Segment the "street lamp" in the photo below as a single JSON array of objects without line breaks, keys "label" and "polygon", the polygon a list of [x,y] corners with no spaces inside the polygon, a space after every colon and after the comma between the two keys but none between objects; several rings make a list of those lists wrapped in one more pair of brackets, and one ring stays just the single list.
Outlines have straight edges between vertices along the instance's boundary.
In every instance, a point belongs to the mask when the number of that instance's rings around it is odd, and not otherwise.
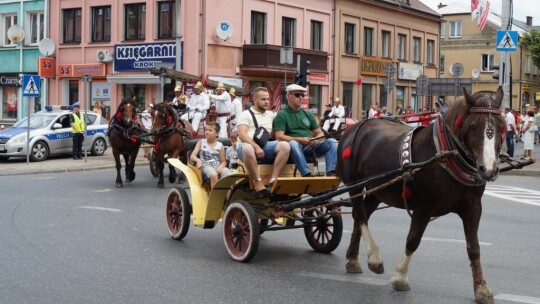
[{"label": "street lamp", "polygon": [[[23,28],[21,26],[17,25],[12,25],[7,31],[7,35],[9,40],[14,44],[20,45],[19,46],[19,71],[20,75],[19,75],[22,79],[23,65],[22,43],[20,44],[18,43],[23,41],[25,37],[25,32]],[[22,108],[19,106],[20,105],[22,105],[21,99],[22,95],[22,90],[20,95],[19,93],[18,103],[20,104],[17,106],[18,109]],[[17,117],[19,120],[22,116],[21,115],[21,111],[17,111]]]}]

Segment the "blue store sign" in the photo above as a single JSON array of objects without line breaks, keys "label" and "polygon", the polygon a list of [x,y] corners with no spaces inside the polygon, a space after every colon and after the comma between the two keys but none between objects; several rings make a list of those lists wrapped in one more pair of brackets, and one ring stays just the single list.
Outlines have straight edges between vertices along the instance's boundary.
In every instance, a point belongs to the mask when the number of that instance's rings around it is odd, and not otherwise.
[{"label": "blue store sign", "polygon": [[[155,63],[175,63],[177,51],[175,42],[169,42],[165,43],[155,43],[133,44],[119,44],[115,45],[114,57],[114,71],[147,71],[155,68]],[[180,59],[180,69],[183,69],[183,42],[181,42]]]}]

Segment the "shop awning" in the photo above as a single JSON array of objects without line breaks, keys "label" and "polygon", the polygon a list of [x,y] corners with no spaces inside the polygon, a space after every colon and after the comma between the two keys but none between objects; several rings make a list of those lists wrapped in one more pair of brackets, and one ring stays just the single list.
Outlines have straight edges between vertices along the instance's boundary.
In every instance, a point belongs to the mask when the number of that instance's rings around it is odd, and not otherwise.
[{"label": "shop awning", "polygon": [[[176,81],[191,83],[193,84],[200,80],[200,76],[193,75],[183,72],[165,68],[161,68],[159,69],[155,69],[150,71],[151,74],[160,76],[172,79]],[[245,93],[243,89],[238,87],[229,85],[224,83],[225,88],[228,92],[231,88],[235,88],[237,96],[244,95],[249,95]],[[206,79],[205,82],[205,86],[211,88],[216,88],[219,82],[214,80]]]},{"label": "shop awning", "polygon": [[[107,82],[111,83],[124,84],[161,84],[160,76],[146,75],[108,75],[107,78]],[[171,83],[171,79],[165,78],[165,83]]]}]

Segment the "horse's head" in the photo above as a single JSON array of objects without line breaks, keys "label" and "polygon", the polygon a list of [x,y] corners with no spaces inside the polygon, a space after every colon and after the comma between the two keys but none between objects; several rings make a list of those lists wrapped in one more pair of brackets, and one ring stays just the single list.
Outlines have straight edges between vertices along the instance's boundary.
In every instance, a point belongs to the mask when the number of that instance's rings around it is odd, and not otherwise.
[{"label": "horse's head", "polygon": [[167,106],[163,104],[159,104],[155,106],[154,107],[152,114],[153,121],[152,124],[152,133],[156,133],[165,128],[172,125],[173,116],[169,113],[169,110]]},{"label": "horse's head", "polygon": [[136,111],[136,107],[135,103],[129,100],[123,100],[119,106],[117,112],[116,117],[118,121],[124,121],[126,125],[130,125],[133,121],[137,115]]},{"label": "horse's head", "polygon": [[503,96],[503,92],[501,87],[499,87],[496,94],[495,99],[485,95],[478,93],[471,95],[464,89],[464,101],[462,105],[457,107],[458,111],[452,113],[452,115],[447,116],[447,121],[451,127],[452,132],[459,137],[474,160],[479,174],[484,181],[490,181],[495,180],[498,176],[498,158],[502,142],[502,132],[504,125],[504,119],[501,114],[500,107]]}]

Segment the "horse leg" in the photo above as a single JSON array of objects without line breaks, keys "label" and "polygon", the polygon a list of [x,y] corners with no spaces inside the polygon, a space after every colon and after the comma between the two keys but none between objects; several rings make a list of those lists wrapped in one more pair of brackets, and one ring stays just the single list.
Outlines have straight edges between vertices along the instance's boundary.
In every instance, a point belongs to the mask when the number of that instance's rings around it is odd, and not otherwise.
[{"label": "horse leg", "polygon": [[430,220],[430,215],[423,210],[418,209],[413,211],[410,228],[407,238],[406,245],[406,249],[404,254],[398,263],[395,268],[395,272],[391,280],[392,285],[395,290],[402,291],[406,291],[410,290],[408,282],[408,270],[411,257],[418,247],[424,232]]},{"label": "horse leg", "polygon": [[126,183],[130,183],[132,181],[131,177],[130,168],[130,155],[128,154],[123,154],[125,165],[125,179]]},{"label": "horse leg", "polygon": [[115,165],[117,173],[116,180],[116,188],[122,188],[123,186],[123,184],[120,172],[121,172],[121,167],[122,167],[119,153],[115,151],[113,153],[115,160]]},{"label": "horse leg", "polygon": [[163,157],[159,157],[157,164],[157,166],[159,174],[159,179],[157,185],[158,188],[163,188],[164,186],[164,175],[163,177],[164,166]]},{"label": "horse leg", "polygon": [[[361,235],[360,225],[360,221],[362,210],[361,205],[363,201],[359,199],[353,199],[352,204],[352,215],[354,220],[353,231],[351,236],[351,240],[346,254],[347,263],[346,264],[346,269],[348,273],[363,273],[358,256],[359,252],[359,246]],[[356,194],[360,192],[351,192],[350,197]]]},{"label": "horse leg", "polygon": [[128,180],[131,182],[135,180],[136,175],[134,169],[136,158],[136,152],[131,154],[129,158],[129,170],[126,172],[129,172],[129,176]]},{"label": "horse leg", "polygon": [[174,183],[175,182],[177,177],[176,172],[174,166],[173,167],[170,163],[169,165],[169,181],[170,183]]},{"label": "horse leg", "polygon": [[478,237],[478,231],[479,223],[482,211],[482,207],[480,201],[476,204],[473,204],[474,206],[472,210],[467,210],[465,213],[459,214],[463,222],[464,229],[467,245],[467,251],[471,264],[473,279],[473,285],[475,296],[475,303],[490,304],[494,303],[493,294],[492,290],[488,287],[483,275],[480,259],[480,249]]}]

